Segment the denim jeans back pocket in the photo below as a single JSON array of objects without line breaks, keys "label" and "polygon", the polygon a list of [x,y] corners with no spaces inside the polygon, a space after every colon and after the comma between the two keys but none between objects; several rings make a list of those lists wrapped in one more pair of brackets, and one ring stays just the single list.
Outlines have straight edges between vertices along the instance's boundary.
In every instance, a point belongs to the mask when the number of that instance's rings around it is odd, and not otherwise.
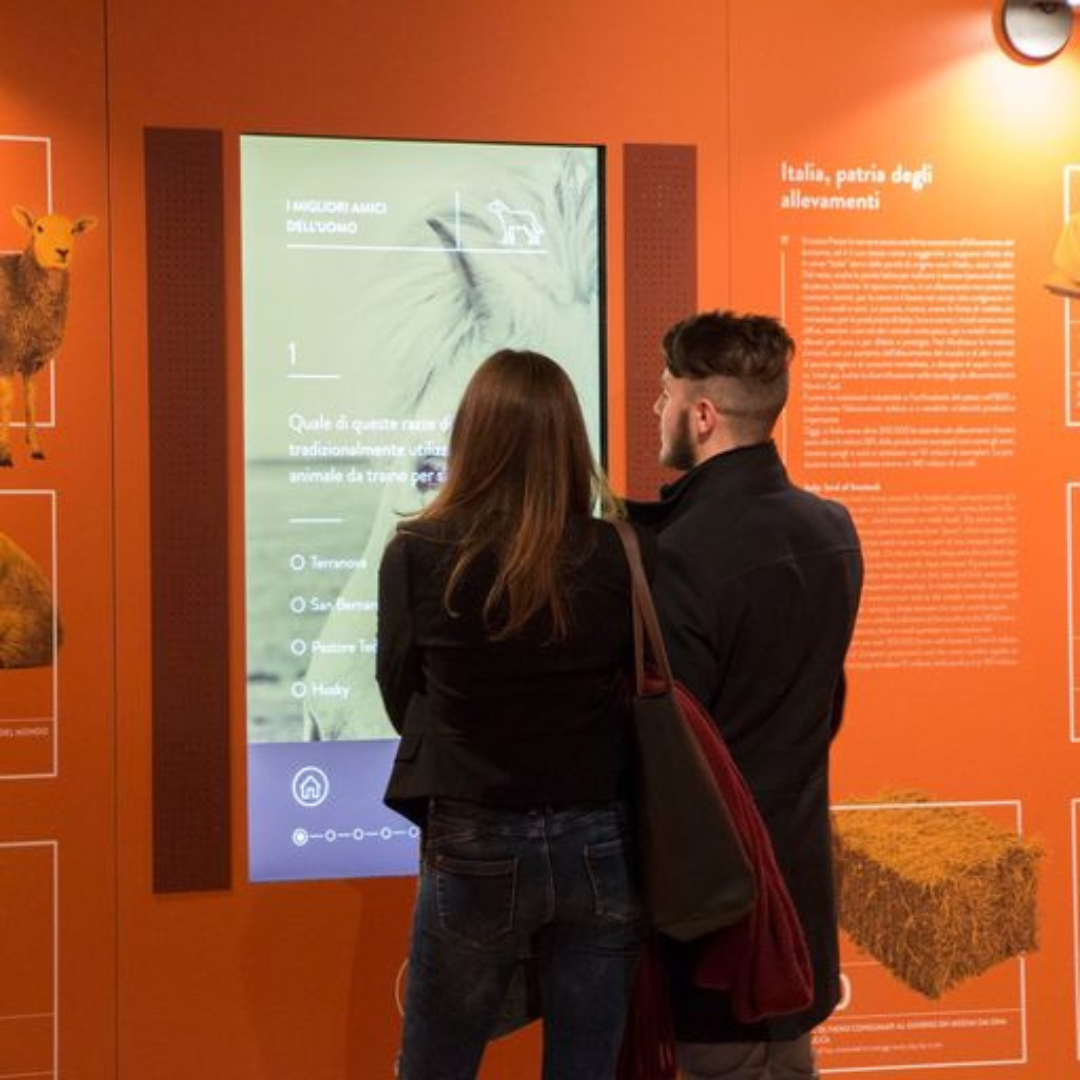
[{"label": "denim jeans back pocket", "polygon": [[433,858],[438,916],[441,929],[462,940],[481,947],[493,945],[513,931],[517,882],[517,858],[491,860],[468,859],[435,853]]},{"label": "denim jeans back pocket", "polygon": [[584,849],[585,864],[592,887],[595,911],[598,916],[628,922],[638,919],[642,913],[637,887],[629,864],[626,846],[621,838],[588,845]]}]

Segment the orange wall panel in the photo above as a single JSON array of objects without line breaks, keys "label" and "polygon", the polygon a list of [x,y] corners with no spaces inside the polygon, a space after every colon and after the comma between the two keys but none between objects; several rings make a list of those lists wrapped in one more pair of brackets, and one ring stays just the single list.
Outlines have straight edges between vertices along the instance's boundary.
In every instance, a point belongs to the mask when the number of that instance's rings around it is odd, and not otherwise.
[{"label": "orange wall panel", "polygon": [[[221,1076],[390,1077],[399,1031],[398,993],[413,893],[411,880],[249,886],[241,830],[235,832],[234,889],[223,895],[154,897],[149,890],[148,730],[134,719],[148,708],[146,530],[148,432],[145,419],[145,278],[141,159],[144,126],[197,126],[223,129],[226,141],[227,299],[233,427],[227,468],[232,488],[234,671],[243,672],[241,543],[240,294],[236,137],[242,132],[602,143],[609,146],[609,407],[613,474],[624,478],[621,266],[619,260],[621,143],[649,140],[695,144],[711,189],[706,218],[714,228],[725,181],[724,9],[700,2],[664,12],[566,3],[527,15],[490,2],[441,5],[257,5],[253,3],[142,6],[123,0],[109,4],[111,171],[114,199],[126,209],[113,232],[117,412],[134,421],[117,430],[119,685],[123,731],[117,762],[125,799],[118,838],[125,870],[120,879],[122,1070],[130,1075],[185,1076],[209,1060]],[[492,1046],[484,1076],[525,1076],[536,1069],[537,1034],[528,1031]],[[720,293],[728,271],[723,246],[710,244],[702,254],[701,277]],[[233,746],[244,746],[244,687],[238,675],[233,692]],[[236,752],[234,821],[245,821],[242,755]],[[711,42],[708,55],[688,63],[703,37]],[[173,1046],[179,1028],[189,1033],[183,1046]]]},{"label": "orange wall panel", "polygon": [[[867,996],[891,1014],[928,1014],[943,1046],[897,1062],[850,1024],[830,1031],[825,1066],[934,1068],[932,1075],[1037,1078],[1077,1075],[1077,804],[1076,571],[1080,335],[1073,341],[1074,304],[1041,288],[1067,208],[1080,211],[1080,146],[1070,108],[1080,95],[1080,45],[1045,67],[1017,64],[1000,50],[985,0],[923,0],[917,5],[683,0],[665,8],[563,0],[529,12],[482,0],[398,4],[157,2],[66,0],[44,12],[19,3],[0,51],[0,133],[49,136],[55,208],[101,221],[79,240],[66,345],[54,371],[56,424],[42,432],[45,462],[20,457],[0,482],[0,532],[21,533],[56,585],[64,637],[54,669],[0,674],[0,731],[54,706],[56,726],[10,761],[48,776],[0,782],[0,896],[35,912],[34,934],[55,928],[56,959],[1,987],[3,1003],[23,985],[57,1015],[13,1048],[0,1042],[0,1062],[89,1076],[391,1077],[413,884],[406,880],[248,886],[243,830],[234,825],[233,889],[215,893],[155,897],[151,882],[148,455],[143,128],[160,125],[217,128],[225,134],[229,453],[233,687],[233,822],[245,821],[243,644],[240,248],[236,136],[248,132],[607,144],[610,469],[618,485],[626,480],[621,146],[649,142],[697,147],[699,302],[784,312],[800,341],[795,390],[782,438],[796,476],[851,503],[867,538],[870,585],[833,782],[841,813],[862,813],[844,802],[916,787],[1039,843],[1039,951],[998,966],[930,1005],[847,941],[844,961],[853,996],[837,1021],[857,1017]],[[884,466],[882,383],[863,385],[832,365],[862,346],[862,332],[834,332],[831,346],[815,340],[816,326],[857,313],[883,260],[930,240],[955,261],[963,238],[994,242],[1012,291],[994,303],[1015,316],[1008,372],[966,386],[1014,396],[1007,412],[969,424],[910,395],[942,388],[898,379],[901,468]],[[938,562],[991,537],[1016,590],[987,573],[981,590],[1002,604],[1005,622],[985,635],[987,663],[930,664],[927,641],[946,649],[948,621],[979,602],[975,586],[946,589],[915,543],[937,543]],[[0,249],[21,241],[4,202],[34,203],[47,191],[42,144],[0,144]],[[982,437],[968,430],[998,424],[1009,447],[943,470],[915,462],[911,445]],[[848,180],[850,194],[879,194],[879,209],[862,213],[783,207],[785,193],[834,194],[839,170],[881,167],[887,178]],[[538,1034],[531,1030],[491,1047],[485,1080],[514,1080],[537,1072]],[[900,622],[920,606],[921,660],[900,662]],[[933,179],[921,191],[891,180],[894,167],[933,164]],[[781,174],[782,163],[819,168],[832,182]],[[990,1035],[942,1020],[984,1014]]]}]

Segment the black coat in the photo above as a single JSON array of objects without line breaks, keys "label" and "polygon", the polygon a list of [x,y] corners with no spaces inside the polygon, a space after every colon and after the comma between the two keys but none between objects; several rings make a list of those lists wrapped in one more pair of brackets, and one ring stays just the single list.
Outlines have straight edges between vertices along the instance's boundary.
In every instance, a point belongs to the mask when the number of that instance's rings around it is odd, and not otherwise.
[{"label": "black coat", "polygon": [[725,995],[696,989],[690,983],[696,948],[672,944],[668,950],[678,1039],[696,1042],[779,1040],[797,1037],[827,1017],[839,999],[839,965],[829,817],[828,754],[841,717],[844,690],[843,663],[854,625],[862,581],[862,562],[857,534],[845,508],[793,486],[771,441],[713,456],[663,491],[660,503],[632,505],[632,517],[656,530],[659,551],[653,589],[675,676],[708,708],[753,793],[773,841],[778,862],[796,904],[810,948],[815,978],[815,1001],[805,1013],[742,1026],[731,1016]]},{"label": "black coat", "polygon": [[566,639],[552,643],[549,620],[538,617],[509,640],[491,641],[481,611],[495,572],[494,559],[479,559],[463,577],[449,613],[443,598],[455,548],[453,538],[425,524],[409,525],[392,540],[380,566],[377,677],[389,718],[402,737],[386,794],[387,804],[421,823],[430,796],[454,797],[504,807],[610,802],[627,794],[631,770],[627,732],[633,659],[629,568],[617,532],[603,522],[584,519],[574,527],[571,548],[580,553],[566,584],[572,625]]}]

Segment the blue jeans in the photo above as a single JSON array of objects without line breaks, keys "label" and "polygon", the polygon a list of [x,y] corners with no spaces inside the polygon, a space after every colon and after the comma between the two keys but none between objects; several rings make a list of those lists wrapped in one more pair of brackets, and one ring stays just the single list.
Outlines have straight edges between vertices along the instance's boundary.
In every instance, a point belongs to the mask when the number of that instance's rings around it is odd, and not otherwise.
[{"label": "blue jeans", "polygon": [[644,931],[643,911],[635,879],[626,811],[621,805],[521,811],[494,809],[454,800],[433,800],[425,837],[406,993],[400,1080],[471,1080],[475,1077],[517,962],[524,954],[535,956],[544,1026],[543,1080],[607,1080],[614,1075],[630,993]]}]

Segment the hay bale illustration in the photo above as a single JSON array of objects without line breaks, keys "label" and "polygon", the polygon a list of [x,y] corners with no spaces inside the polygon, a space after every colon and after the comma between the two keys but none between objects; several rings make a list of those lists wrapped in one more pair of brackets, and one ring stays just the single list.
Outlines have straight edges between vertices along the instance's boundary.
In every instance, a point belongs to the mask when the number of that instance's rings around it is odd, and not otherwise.
[{"label": "hay bale illustration", "polygon": [[840,924],[853,940],[911,988],[931,998],[1009,958],[1037,948],[1036,871],[1042,848],[1000,827],[976,811],[961,807],[918,806],[931,800],[922,792],[887,793],[866,803],[912,803],[912,808],[839,812],[834,814],[834,836]]},{"label": "hay bale illustration", "polygon": [[53,661],[53,606],[51,584],[34,561],[6,535],[0,532],[0,668],[23,668],[47,665]]}]

